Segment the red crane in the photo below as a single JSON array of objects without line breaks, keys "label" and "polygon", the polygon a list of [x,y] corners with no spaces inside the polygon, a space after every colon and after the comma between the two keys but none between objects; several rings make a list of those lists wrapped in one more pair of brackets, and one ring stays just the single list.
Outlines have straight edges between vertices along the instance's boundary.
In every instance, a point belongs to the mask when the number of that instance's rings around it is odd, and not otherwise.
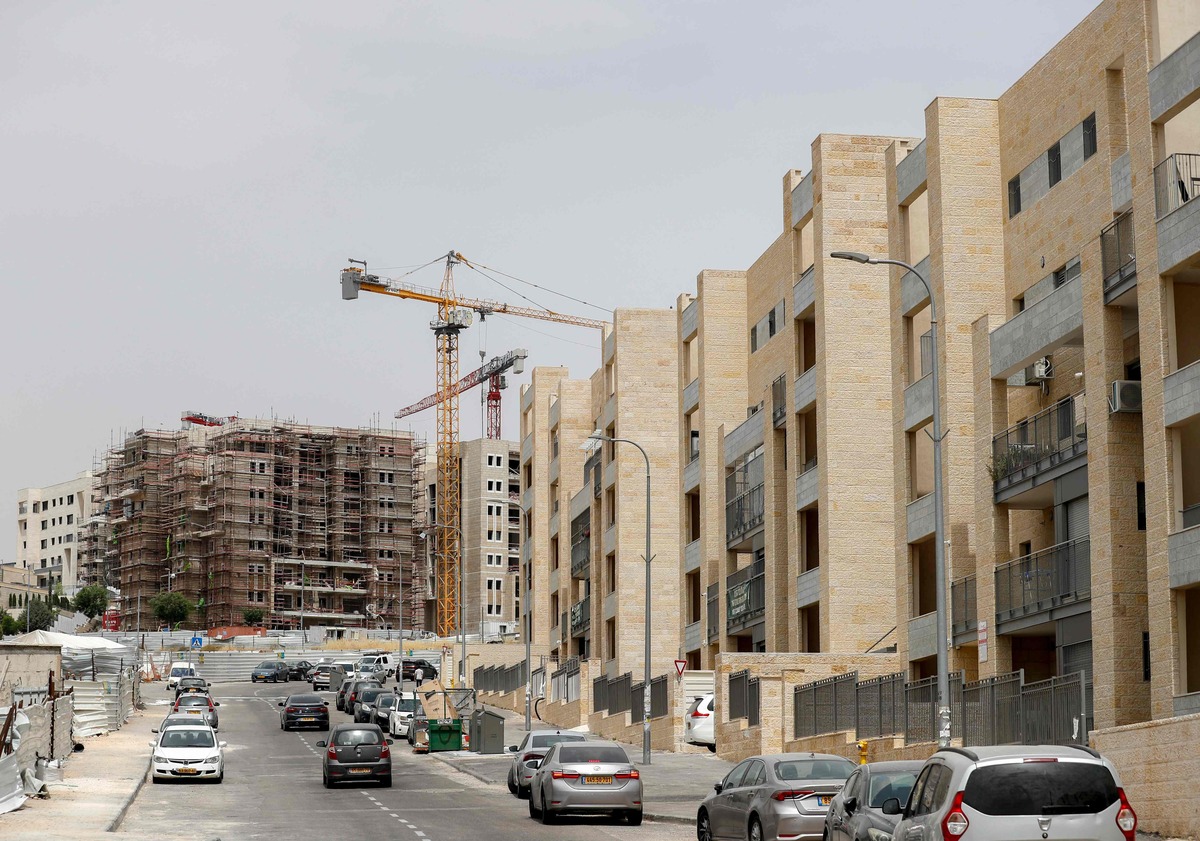
[{"label": "red crane", "polygon": [[[489,384],[487,395],[487,439],[498,440],[501,436],[501,391],[505,386],[503,374],[510,369],[516,374],[522,373],[527,350],[517,349],[494,358],[478,369],[468,374],[455,384],[453,394],[458,395],[479,385],[487,380]],[[442,393],[435,393],[394,413],[396,418],[402,418],[435,406],[443,399]]]}]

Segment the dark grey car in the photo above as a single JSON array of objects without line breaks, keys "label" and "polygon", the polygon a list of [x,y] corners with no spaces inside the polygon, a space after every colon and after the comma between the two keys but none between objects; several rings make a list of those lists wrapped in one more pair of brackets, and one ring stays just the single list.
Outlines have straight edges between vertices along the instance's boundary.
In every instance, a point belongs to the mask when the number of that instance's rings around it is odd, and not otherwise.
[{"label": "dark grey car", "polygon": [[923,762],[914,760],[877,762],[859,766],[850,776],[841,792],[834,796],[825,820],[826,841],[891,841],[893,831],[899,820],[898,816],[884,814],[882,810],[883,803],[895,797],[901,803],[906,802]]},{"label": "dark grey car", "polygon": [[359,691],[354,703],[353,713],[354,721],[366,723],[377,723],[374,718],[375,701],[379,695],[390,695],[392,691],[379,687],[366,687]]},{"label": "dark grey car", "polygon": [[316,742],[316,746],[325,749],[322,763],[323,785],[329,789],[334,783],[357,780],[376,780],[384,787],[391,787],[392,777],[390,746],[392,742],[376,724],[340,724],[333,728],[328,739]]}]

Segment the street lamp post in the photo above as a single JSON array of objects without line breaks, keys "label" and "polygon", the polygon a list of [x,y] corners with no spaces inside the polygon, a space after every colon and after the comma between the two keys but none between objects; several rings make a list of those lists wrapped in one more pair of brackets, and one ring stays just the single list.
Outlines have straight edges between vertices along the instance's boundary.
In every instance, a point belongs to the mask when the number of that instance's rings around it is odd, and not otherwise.
[{"label": "street lamp post", "polygon": [[946,572],[943,499],[942,444],[939,373],[937,304],[929,281],[914,266],[902,261],[885,258],[877,258],[858,252],[835,251],[830,254],[831,258],[844,259],[863,264],[893,265],[905,269],[913,274],[922,282],[929,297],[931,316],[931,352],[932,358],[931,385],[933,408],[934,482],[936,613],[937,636],[936,659],[939,718],[938,725],[938,743],[940,747],[948,747],[950,743],[951,723],[948,664]]},{"label": "street lamp post", "polygon": [[596,429],[585,442],[585,448],[590,446],[587,442],[598,442],[627,443],[637,448],[645,460],[646,500],[645,555],[644,659],[643,714],[643,764],[647,765],[651,763],[651,727],[650,723],[651,711],[651,594],[652,590],[651,573],[651,504],[650,500],[651,482],[650,461],[644,448],[632,440],[606,436],[600,429]]}]

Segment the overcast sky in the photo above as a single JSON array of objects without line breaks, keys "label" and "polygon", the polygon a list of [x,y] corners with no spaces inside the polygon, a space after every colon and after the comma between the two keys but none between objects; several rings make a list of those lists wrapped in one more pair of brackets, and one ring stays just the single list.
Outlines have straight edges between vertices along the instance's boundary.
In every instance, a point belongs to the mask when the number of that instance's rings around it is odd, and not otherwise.
[{"label": "overcast sky", "polygon": [[[348,256],[366,260],[381,274],[396,275],[454,249],[486,265],[599,306],[671,306],[703,268],[746,268],[781,231],[781,177],[789,168],[809,169],[811,142],[820,131],[923,136],[923,108],[937,95],[996,97],[1085,16],[1095,0],[849,2],[420,2],[58,3],[8,1],[0,13],[0,264],[7,298],[0,340],[0,489],[13,501],[18,488],[70,479],[113,441],[140,427],[177,429],[182,409],[338,425],[391,424],[393,411],[435,390],[431,306],[373,296],[343,303],[336,282]],[[597,337],[584,329],[495,317],[462,335],[463,372],[475,367],[478,354],[528,347],[530,366],[563,364],[584,378],[599,364]],[[462,269],[456,285],[464,293],[522,304],[515,293]],[[594,308],[510,282],[537,304],[594,317]],[[480,435],[477,391],[463,400],[463,437]],[[505,434],[517,438],[517,389],[527,373],[506,394]],[[0,517],[0,559],[12,558],[16,521]],[[433,433],[431,410],[410,420],[413,430]],[[408,279],[437,287],[440,264]]]}]

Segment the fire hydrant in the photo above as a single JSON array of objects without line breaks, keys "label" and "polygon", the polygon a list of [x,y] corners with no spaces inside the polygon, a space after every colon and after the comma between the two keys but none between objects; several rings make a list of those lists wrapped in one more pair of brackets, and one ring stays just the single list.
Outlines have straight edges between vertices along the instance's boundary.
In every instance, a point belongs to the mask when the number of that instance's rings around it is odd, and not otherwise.
[{"label": "fire hydrant", "polygon": [[868,760],[868,742],[865,740],[859,740],[857,744],[859,753],[859,764],[867,764]]}]

